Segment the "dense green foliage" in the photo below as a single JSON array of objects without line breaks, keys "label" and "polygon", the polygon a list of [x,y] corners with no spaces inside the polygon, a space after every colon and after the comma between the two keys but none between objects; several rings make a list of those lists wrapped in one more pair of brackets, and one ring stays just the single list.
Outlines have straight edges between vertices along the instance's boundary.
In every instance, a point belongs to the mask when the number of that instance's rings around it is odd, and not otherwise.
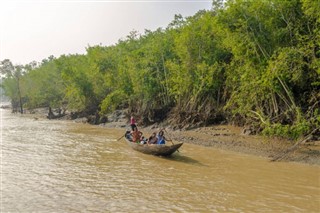
[{"label": "dense green foliage", "polygon": [[154,122],[167,116],[173,124],[182,125],[188,124],[205,125],[226,121],[242,125],[251,125],[257,132],[295,139],[320,127],[320,58],[320,2],[312,0],[229,0],[223,5],[221,0],[214,0],[210,11],[200,11],[191,17],[176,16],[166,29],[148,30],[142,35],[134,31],[123,40],[112,46],[98,46],[88,47],[85,55],[65,55],[58,58],[51,57],[38,64],[31,64],[23,66],[8,66],[2,61],[1,72],[7,74],[2,85],[7,95],[15,102],[19,101],[19,90],[25,107],[36,107],[40,106],[63,107],[70,110],[104,114],[121,107],[129,107],[130,111],[139,115],[144,123]]}]

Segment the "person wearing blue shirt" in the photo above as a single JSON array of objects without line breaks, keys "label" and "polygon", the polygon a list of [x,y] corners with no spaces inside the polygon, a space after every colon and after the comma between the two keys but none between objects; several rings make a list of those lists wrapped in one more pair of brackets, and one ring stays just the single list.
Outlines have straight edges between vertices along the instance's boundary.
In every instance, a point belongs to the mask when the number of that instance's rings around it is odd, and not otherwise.
[{"label": "person wearing blue shirt", "polygon": [[161,131],[157,134],[157,144],[165,144],[165,139],[163,130],[159,130]]}]

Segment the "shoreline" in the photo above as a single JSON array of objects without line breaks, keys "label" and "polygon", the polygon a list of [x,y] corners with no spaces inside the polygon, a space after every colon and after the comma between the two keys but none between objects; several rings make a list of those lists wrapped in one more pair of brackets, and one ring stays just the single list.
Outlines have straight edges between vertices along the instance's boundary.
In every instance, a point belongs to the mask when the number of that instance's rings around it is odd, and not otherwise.
[{"label": "shoreline", "polygon": [[[169,125],[165,129],[165,137],[172,140],[175,142],[180,142],[215,148],[230,151],[236,152],[240,154],[245,154],[257,156],[265,158],[271,162],[278,156],[285,156],[278,161],[286,162],[294,162],[312,165],[316,165],[320,166],[320,141],[313,141],[302,144],[295,150],[286,154],[286,151],[292,147],[298,141],[291,141],[283,139],[271,138],[264,136],[246,134],[243,128],[229,125],[212,125],[214,126],[200,127],[189,130],[173,130]],[[149,137],[154,132],[158,132],[161,128],[167,125],[155,124],[152,125],[143,127],[138,126],[138,129],[144,133],[145,137]],[[102,124],[103,127],[110,128],[121,129],[130,128],[128,121],[120,119],[120,121],[115,121]]]},{"label": "shoreline", "polygon": [[[294,142],[288,141],[281,139],[268,138],[263,136],[255,135],[246,135],[242,133],[242,128],[229,125],[214,125],[216,126],[201,127],[190,130],[173,130],[166,128],[165,135],[169,135],[168,138],[174,141],[194,144],[207,147],[211,147],[224,150],[236,152],[241,154],[245,154],[263,157],[271,161],[277,156],[281,156],[291,147],[296,143]],[[320,165],[320,141],[313,141],[303,145],[302,145],[296,150],[287,154],[281,161],[286,162],[292,162],[303,163],[311,165]],[[158,130],[152,126],[150,127],[139,128],[143,132],[151,133],[153,131]]]},{"label": "shoreline", "polygon": [[[180,142],[215,148],[239,153],[263,157],[271,162],[275,157],[283,155],[284,157],[279,161],[288,162],[294,162],[320,166],[320,141],[313,141],[302,144],[295,150],[286,154],[286,151],[292,147],[297,142],[282,139],[270,138],[264,136],[245,134],[243,128],[229,125],[216,125],[204,127],[199,127],[188,130],[174,130],[169,126],[158,124],[154,124],[146,127],[140,127],[138,124],[138,129],[144,133],[145,137],[149,137],[154,132],[158,132],[160,128],[165,127],[165,137],[174,141],[175,142]],[[108,122],[99,125],[105,128],[124,129],[129,127],[128,121],[123,114],[118,112],[108,115]],[[33,115],[35,119],[48,119],[46,114],[48,111],[42,108],[42,109],[33,110],[32,113],[27,113],[25,114]],[[52,120],[70,120],[79,123],[87,123],[88,120],[84,118],[71,119],[67,115],[63,117],[54,119]]]}]

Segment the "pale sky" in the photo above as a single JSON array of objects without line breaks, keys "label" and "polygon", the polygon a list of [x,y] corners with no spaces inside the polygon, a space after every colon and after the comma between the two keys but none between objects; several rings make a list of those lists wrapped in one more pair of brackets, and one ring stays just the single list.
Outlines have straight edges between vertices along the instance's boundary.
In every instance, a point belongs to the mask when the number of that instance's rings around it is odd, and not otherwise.
[{"label": "pale sky", "polygon": [[153,31],[160,27],[165,28],[174,18],[174,14],[180,14],[184,17],[193,15],[198,11],[204,9],[209,10],[211,7],[212,0],[136,0],[112,0],[101,0],[95,1],[91,0],[81,1],[68,0],[20,1],[10,0],[6,1],[0,0],[0,61],[8,58],[15,64],[26,64],[34,60],[40,62],[51,55],[58,57],[63,54],[85,53],[85,49],[88,45],[92,46],[101,44],[107,46],[117,43],[119,39],[125,38],[131,30],[136,30],[143,35],[145,29]]}]

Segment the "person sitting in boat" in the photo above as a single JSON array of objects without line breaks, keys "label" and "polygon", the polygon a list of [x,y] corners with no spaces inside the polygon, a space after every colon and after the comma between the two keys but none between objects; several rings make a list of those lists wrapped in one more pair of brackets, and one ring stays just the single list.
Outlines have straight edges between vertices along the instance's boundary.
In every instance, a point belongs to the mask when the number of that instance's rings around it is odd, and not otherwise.
[{"label": "person sitting in boat", "polygon": [[134,127],[134,129],[131,134],[132,136],[132,142],[136,143],[140,143],[140,139],[142,136],[143,135],[141,131],[140,130],[139,132],[137,127]]},{"label": "person sitting in boat", "polygon": [[148,139],[148,144],[156,144],[158,139],[157,140],[156,133],[157,132],[153,132],[152,134]]},{"label": "person sitting in boat", "polygon": [[140,139],[140,143],[142,144],[146,144],[147,143],[147,139],[142,135]]},{"label": "person sitting in boat", "polygon": [[125,133],[125,137],[129,139],[130,140],[132,140],[132,135],[130,130],[127,130]]},{"label": "person sitting in boat", "polygon": [[156,138],[157,136],[157,144],[165,144],[165,140],[167,139],[165,139],[163,130],[159,130],[161,131],[157,134]]}]

